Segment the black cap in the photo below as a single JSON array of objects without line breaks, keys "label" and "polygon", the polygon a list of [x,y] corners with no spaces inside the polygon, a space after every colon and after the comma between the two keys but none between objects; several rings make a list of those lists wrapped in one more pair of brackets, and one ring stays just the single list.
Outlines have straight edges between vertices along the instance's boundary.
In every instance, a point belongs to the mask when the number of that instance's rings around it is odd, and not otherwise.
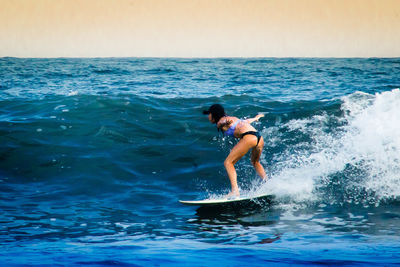
[{"label": "black cap", "polygon": [[214,114],[218,114],[222,113],[225,114],[224,107],[223,109],[222,105],[218,104],[213,104],[208,110],[204,110],[203,113],[204,114],[206,115],[211,113]]}]

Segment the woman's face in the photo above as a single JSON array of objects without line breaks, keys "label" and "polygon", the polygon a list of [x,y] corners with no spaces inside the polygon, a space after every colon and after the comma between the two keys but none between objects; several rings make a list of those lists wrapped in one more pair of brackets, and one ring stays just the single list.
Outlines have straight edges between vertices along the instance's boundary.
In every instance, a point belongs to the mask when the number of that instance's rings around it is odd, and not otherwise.
[{"label": "woman's face", "polygon": [[212,114],[210,113],[208,114],[208,118],[210,122],[210,123],[214,123],[214,119],[212,118]]}]

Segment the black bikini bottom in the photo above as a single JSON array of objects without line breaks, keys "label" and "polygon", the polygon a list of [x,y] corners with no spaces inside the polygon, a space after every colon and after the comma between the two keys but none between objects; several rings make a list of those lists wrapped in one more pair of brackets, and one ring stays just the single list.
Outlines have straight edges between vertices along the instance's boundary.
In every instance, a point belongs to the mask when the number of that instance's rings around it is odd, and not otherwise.
[{"label": "black bikini bottom", "polygon": [[259,133],[260,132],[253,131],[250,131],[243,133],[241,136],[242,139],[245,135],[253,135],[257,137],[257,145],[255,146],[258,146],[261,136]]}]

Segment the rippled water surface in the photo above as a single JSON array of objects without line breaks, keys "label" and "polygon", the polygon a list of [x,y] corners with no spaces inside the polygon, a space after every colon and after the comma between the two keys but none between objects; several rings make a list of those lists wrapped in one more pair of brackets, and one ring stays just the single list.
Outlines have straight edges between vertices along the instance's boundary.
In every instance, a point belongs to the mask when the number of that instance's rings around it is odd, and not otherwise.
[{"label": "rippled water surface", "polygon": [[[209,266],[218,261],[221,266],[278,264],[283,265],[332,264],[336,265],[399,264],[400,238],[400,81],[400,59],[161,59],[157,58],[69,59],[28,59],[0,58],[0,238],[2,246],[0,261],[2,265],[134,265]],[[262,113],[266,116],[254,125],[266,141],[261,161],[271,178],[265,184],[258,180],[247,155],[237,163],[239,185],[244,196],[263,193],[275,196],[272,203],[257,207],[245,207],[235,210],[201,210],[180,204],[179,199],[219,198],[228,192],[229,182],[223,166],[223,161],[237,140],[223,137],[201,112],[213,103],[222,103],[229,114],[243,118]]]}]

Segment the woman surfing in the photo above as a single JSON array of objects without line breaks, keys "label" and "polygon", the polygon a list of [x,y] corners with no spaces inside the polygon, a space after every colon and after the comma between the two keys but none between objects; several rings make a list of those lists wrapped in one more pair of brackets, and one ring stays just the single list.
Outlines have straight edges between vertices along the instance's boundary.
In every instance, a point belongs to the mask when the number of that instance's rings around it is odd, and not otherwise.
[{"label": "woman surfing", "polygon": [[237,197],[240,195],[237,183],[237,174],[234,166],[237,161],[241,158],[251,149],[251,162],[257,173],[263,180],[267,179],[267,176],[263,167],[260,163],[260,158],[264,144],[263,138],[250,123],[258,120],[265,115],[260,114],[252,118],[244,120],[231,116],[227,116],[223,107],[219,104],[214,104],[207,110],[203,111],[203,114],[207,115],[210,122],[217,125],[218,130],[222,130],[225,135],[231,136],[236,138],[240,138],[239,142],[234,146],[225,160],[224,163],[231,185],[231,191],[226,197]]}]

